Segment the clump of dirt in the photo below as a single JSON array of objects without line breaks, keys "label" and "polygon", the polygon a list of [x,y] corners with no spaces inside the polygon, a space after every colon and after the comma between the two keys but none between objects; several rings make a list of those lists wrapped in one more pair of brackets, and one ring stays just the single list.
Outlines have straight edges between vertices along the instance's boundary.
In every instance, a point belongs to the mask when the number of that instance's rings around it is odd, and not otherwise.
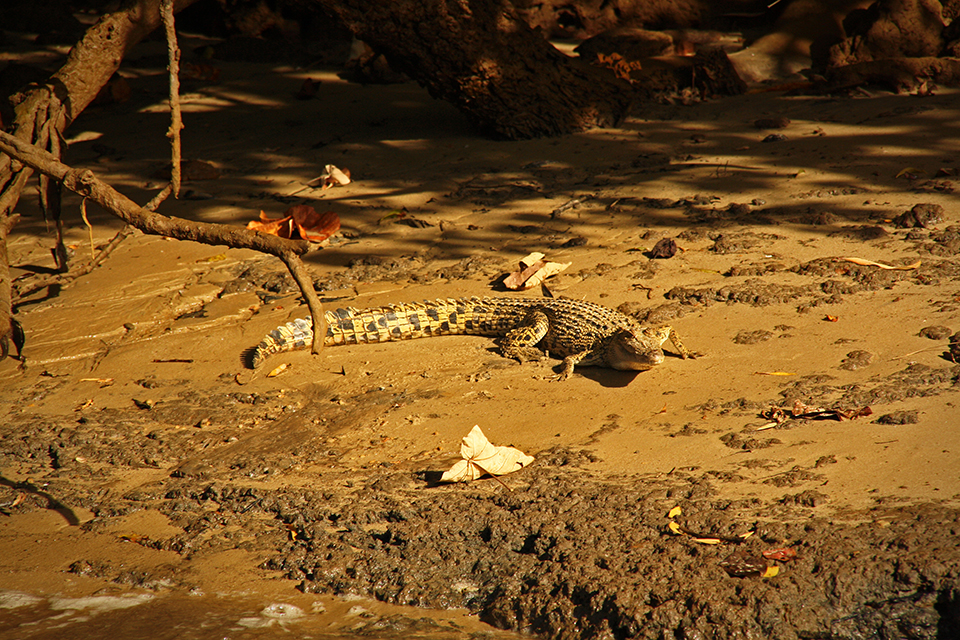
[{"label": "clump of dirt", "polygon": [[805,376],[794,382],[788,383],[781,392],[787,406],[798,400],[821,405],[866,406],[896,402],[904,399],[937,395],[960,386],[960,366],[936,368],[914,363],[893,374],[874,376],[864,382],[842,385],[828,384],[835,379],[824,375]]}]

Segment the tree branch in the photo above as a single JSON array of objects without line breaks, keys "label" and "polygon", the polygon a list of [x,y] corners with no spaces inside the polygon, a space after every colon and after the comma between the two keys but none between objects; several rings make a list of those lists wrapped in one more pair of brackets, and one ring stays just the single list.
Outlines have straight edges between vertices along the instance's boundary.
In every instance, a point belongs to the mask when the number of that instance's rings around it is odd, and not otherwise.
[{"label": "tree branch", "polygon": [[322,349],[326,326],[323,309],[300,257],[311,248],[307,241],[291,241],[260,232],[219,224],[197,222],[158,214],[143,208],[102,181],[90,170],[74,169],[62,163],[47,152],[0,130],[0,151],[29,167],[62,182],[64,186],[79,195],[89,198],[127,223],[148,234],[198,242],[211,245],[226,245],[231,247],[252,249],[279,257],[287,266],[299,287],[311,311],[314,327],[313,353],[318,353]]}]

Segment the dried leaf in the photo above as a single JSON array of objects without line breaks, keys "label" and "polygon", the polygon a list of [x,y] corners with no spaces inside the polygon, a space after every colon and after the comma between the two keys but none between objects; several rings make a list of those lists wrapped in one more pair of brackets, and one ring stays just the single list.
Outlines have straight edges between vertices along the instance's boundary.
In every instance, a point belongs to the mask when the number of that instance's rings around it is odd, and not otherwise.
[{"label": "dried leaf", "polygon": [[669,530],[675,535],[681,535],[683,532],[679,524],[674,521],[669,521],[668,526]]},{"label": "dried leaf", "polygon": [[797,558],[797,553],[794,549],[787,547],[789,548],[783,548],[772,550],[764,551],[762,555],[768,559],[784,562],[788,562]]},{"label": "dried leaf", "polygon": [[261,210],[260,215],[260,221],[250,221],[247,225],[247,229],[258,231],[285,238],[300,238],[317,243],[322,243],[339,230],[340,222],[338,215],[333,212],[318,213],[314,208],[308,205],[294,205],[287,209],[283,218],[271,219]]},{"label": "dried leaf", "polygon": [[288,364],[281,364],[266,375],[266,377],[274,377],[278,376],[288,369],[291,366]]},{"label": "dried leaf", "polygon": [[785,372],[780,371],[768,372],[761,372],[757,371],[759,372],[755,372],[755,375],[778,376],[791,376],[796,375],[795,373]]},{"label": "dried leaf", "polygon": [[626,60],[618,53],[615,52],[608,55],[601,53],[597,53],[597,65],[611,69],[617,77],[631,83],[636,82],[631,76],[632,72],[641,70],[642,66],[641,62],[634,60]]},{"label": "dried leaf", "polygon": [[916,179],[920,175],[924,173],[922,169],[919,169],[911,167],[906,167],[897,173],[895,177],[898,178],[905,177],[909,179]]},{"label": "dried leaf", "polygon": [[678,252],[679,248],[675,240],[668,238],[663,238],[656,243],[648,256],[652,259],[668,259],[673,257]]},{"label": "dried leaf", "polygon": [[839,320],[839,316],[827,315],[824,317],[824,321],[833,322],[838,322]]},{"label": "dried leaf", "polygon": [[873,266],[887,270],[913,270],[919,268],[921,265],[921,261],[917,261],[909,265],[898,266],[894,266],[855,257],[847,257],[843,260],[863,266]]},{"label": "dried leaf", "polygon": [[486,474],[495,475],[504,475],[521,469],[533,462],[534,458],[512,447],[500,446],[494,446],[485,436],[479,426],[475,425],[468,435],[464,437],[461,447],[462,460],[458,462],[441,477],[441,482],[466,482],[477,479]]},{"label": "dried leaf", "polygon": [[563,271],[573,263],[564,263],[548,262],[543,260],[544,254],[538,252],[534,252],[520,260],[520,271],[509,274],[503,281],[504,286],[512,290],[528,290],[542,284],[544,280]]},{"label": "dried leaf", "polygon": [[329,164],[324,167],[324,173],[309,182],[308,185],[313,187],[320,186],[324,190],[336,186],[344,186],[351,183],[351,178],[349,169],[340,169],[334,165]]},{"label": "dried leaf", "polygon": [[771,578],[776,576],[779,572],[779,567],[775,565],[771,566],[768,566],[765,571],[761,574],[760,578]]},{"label": "dried leaf", "polygon": [[667,517],[670,518],[674,518],[682,513],[682,508],[679,506],[675,506],[668,512]]},{"label": "dried leaf", "polygon": [[[774,407],[761,412],[761,417],[775,421],[776,424],[780,424],[791,418],[816,419],[834,419],[840,421],[847,419],[854,419],[868,416],[873,414],[871,407],[867,406],[851,409],[827,408],[809,405],[799,400],[795,400],[793,408],[788,411],[782,408]],[[763,428],[770,428],[766,424]]]},{"label": "dried leaf", "polygon": [[753,555],[744,549],[740,549],[732,553],[719,563],[722,568],[732,577],[763,576],[769,569],[766,560],[763,556]]},{"label": "dried leaf", "polygon": [[391,211],[383,216],[378,220],[378,224],[390,219],[401,219],[405,218],[408,212],[405,208],[395,210]]}]

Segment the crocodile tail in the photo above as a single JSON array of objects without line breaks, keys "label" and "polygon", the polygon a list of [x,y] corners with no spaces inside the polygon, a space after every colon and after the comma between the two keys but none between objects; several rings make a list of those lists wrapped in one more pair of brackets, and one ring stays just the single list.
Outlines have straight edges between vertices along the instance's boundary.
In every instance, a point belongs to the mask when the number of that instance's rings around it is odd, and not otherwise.
[{"label": "crocodile tail", "polygon": [[299,318],[275,329],[268,334],[250,354],[249,359],[250,367],[255,368],[259,367],[268,356],[278,353],[300,349],[303,349],[312,344],[313,336],[312,321],[308,318]]}]

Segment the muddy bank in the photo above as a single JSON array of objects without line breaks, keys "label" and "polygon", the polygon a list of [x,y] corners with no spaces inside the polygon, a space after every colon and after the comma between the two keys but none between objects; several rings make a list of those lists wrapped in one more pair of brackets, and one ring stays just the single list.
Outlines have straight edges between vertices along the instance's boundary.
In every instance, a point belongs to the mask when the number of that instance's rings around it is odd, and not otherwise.
[{"label": "muddy bank", "polygon": [[[869,523],[853,524],[813,516],[809,507],[817,503],[816,491],[788,495],[774,504],[718,499],[709,479],[677,472],[665,478],[630,478],[618,482],[586,480],[565,451],[543,456],[536,470],[510,481],[513,491],[507,492],[489,482],[482,488],[427,488],[389,474],[371,481],[354,500],[334,507],[324,498],[300,494],[281,507],[282,517],[305,538],[265,566],[283,570],[307,591],[373,594],[389,602],[434,607],[465,606],[496,626],[558,638],[868,638],[883,637],[948,638],[960,633],[960,591],[956,578],[960,563],[956,538],[960,512],[922,504],[909,509],[876,509]],[[734,553],[753,555],[786,546],[796,551],[799,558],[783,564],[777,579],[727,577],[719,564]],[[668,508],[683,504],[682,526],[703,536],[734,537],[752,530],[756,534],[739,545],[701,545],[686,538],[666,535]],[[382,490],[397,483],[406,491]]]},{"label": "muddy bank", "polygon": [[[652,371],[637,374],[585,367],[561,385],[556,360],[521,364],[502,358],[486,337],[450,337],[282,354],[254,374],[241,359],[270,329],[306,313],[281,265],[252,254],[134,235],[102,267],[66,285],[38,290],[17,303],[26,336],[25,367],[11,358],[0,364],[0,545],[0,588],[42,599],[10,618],[26,624],[54,598],[155,596],[152,607],[200,593],[254,598],[236,618],[258,618],[271,602],[290,603],[307,612],[318,601],[331,613],[316,624],[366,637],[430,636],[420,618],[444,619],[439,637],[514,636],[495,627],[560,638],[953,638],[957,631],[960,432],[957,428],[960,233],[954,182],[958,167],[956,94],[821,96],[764,93],[691,105],[645,105],[618,128],[525,143],[494,143],[472,136],[458,112],[409,84],[363,87],[316,69],[223,63],[221,84],[192,86],[185,101],[185,150],[217,168],[220,177],[189,183],[190,196],[163,204],[165,214],[237,225],[303,203],[340,214],[343,232],[307,260],[325,305],[367,307],[426,299],[498,294],[497,281],[531,250],[572,265],[547,283],[554,294],[606,304],[651,325],[671,324],[700,359],[669,357]],[[150,199],[166,161],[165,75],[154,54],[131,58],[131,102],[96,107],[76,123],[67,160],[91,169],[138,201]],[[519,474],[466,486],[435,485],[475,423],[497,444],[517,446],[538,459]],[[19,284],[43,277],[51,270],[50,233],[33,202],[25,198],[9,254]],[[64,220],[71,261],[84,260],[91,240],[76,198],[65,195]],[[308,186],[328,162],[352,170],[353,183],[325,191]],[[94,246],[108,242],[119,226],[89,206]],[[306,78],[320,81],[322,102],[294,99]],[[833,418],[788,417],[798,401]],[[347,616],[359,596],[398,604],[363,601],[372,618]],[[119,630],[137,614],[112,613]],[[288,633],[276,625],[249,634]],[[755,123],[776,122],[775,136]]]}]

